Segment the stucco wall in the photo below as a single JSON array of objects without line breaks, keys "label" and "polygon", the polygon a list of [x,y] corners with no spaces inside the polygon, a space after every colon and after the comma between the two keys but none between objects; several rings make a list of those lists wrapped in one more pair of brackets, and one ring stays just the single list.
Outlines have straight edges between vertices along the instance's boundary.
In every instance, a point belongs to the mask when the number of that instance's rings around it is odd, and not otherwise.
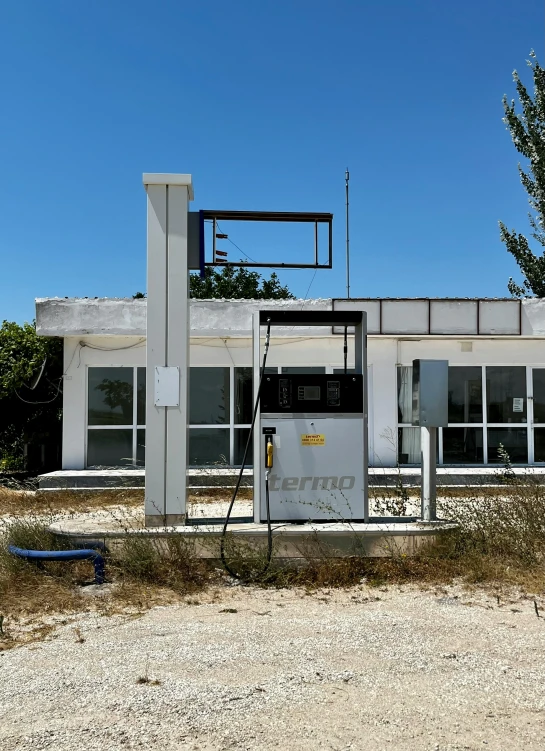
[{"label": "stucco wall", "polygon": [[[145,336],[147,301],[143,300],[101,298],[93,299],[46,299],[36,299],[36,317],[38,335],[67,337],[72,336],[99,336],[103,335],[118,336]],[[192,336],[251,336],[253,313],[264,308],[323,311],[332,309],[332,299],[311,300],[280,300],[276,301],[238,300],[192,300],[190,304],[190,325]],[[277,336],[290,335],[291,330],[279,327],[276,331]],[[315,333],[330,333],[330,329],[314,329]]]},{"label": "stucco wall", "polygon": [[[250,334],[253,312],[265,307],[301,310],[362,309],[368,313],[368,333],[391,335],[434,335],[439,334],[459,336],[545,336],[545,300],[481,300],[390,300],[344,300],[318,299],[313,300],[262,301],[230,300],[192,300],[190,306],[191,332],[193,336],[232,336],[243,337]],[[94,299],[37,299],[36,304],[37,332],[46,336],[126,335],[143,336],[146,332],[146,300]],[[276,336],[291,335],[290,329],[276,329]],[[328,334],[328,329],[313,332]]]}]

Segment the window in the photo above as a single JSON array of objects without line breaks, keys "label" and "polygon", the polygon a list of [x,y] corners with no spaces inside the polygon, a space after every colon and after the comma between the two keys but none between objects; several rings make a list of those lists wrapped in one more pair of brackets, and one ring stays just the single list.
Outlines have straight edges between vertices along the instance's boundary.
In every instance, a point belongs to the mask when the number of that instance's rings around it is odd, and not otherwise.
[{"label": "window", "polygon": [[189,431],[189,464],[195,466],[210,465],[225,466],[230,464],[229,458],[230,454],[229,447],[229,429],[223,428],[214,428],[210,429],[204,428],[196,428],[192,426]]},{"label": "window", "polygon": [[510,366],[506,367],[486,367],[487,413],[487,422],[492,423],[516,423],[526,422],[526,410],[527,406],[526,391],[526,368],[518,366]]},{"label": "window", "polygon": [[113,368],[89,368],[88,391],[88,422],[89,426],[132,425],[133,421],[134,383],[134,368],[111,367]]},{"label": "window", "polygon": [[191,425],[213,425],[229,423],[230,389],[229,367],[191,367],[190,371],[189,408]]},{"label": "window", "polygon": [[532,375],[533,399],[533,419],[534,423],[545,423],[545,368],[532,368]]},{"label": "window", "polygon": [[482,387],[482,367],[449,367],[448,378],[448,417],[449,423],[482,423],[483,418]]},{"label": "window", "polygon": [[[189,466],[241,466],[248,439],[254,407],[253,386],[253,372],[251,367],[191,367],[189,379]],[[88,372],[87,446],[87,467],[145,467],[146,369],[142,367],[89,367]],[[342,372],[342,369],[319,366],[298,366],[288,367],[268,366],[265,373],[313,373]],[[253,448],[250,444],[246,461],[248,468],[253,464]]]},{"label": "window", "polygon": [[[468,464],[494,464],[502,461],[497,451],[503,446],[513,463],[545,462],[545,369],[533,369],[533,379],[527,381],[527,366],[450,366],[448,380],[448,407],[449,427],[438,429],[438,462],[445,465]],[[409,426],[412,419],[412,366],[399,366],[397,370],[398,392],[398,463],[420,464],[420,430]],[[534,409],[534,422],[543,421],[543,428],[528,429],[528,408]],[[528,397],[533,397],[534,404],[529,407]],[[527,382],[531,392],[527,395]]]},{"label": "window", "polygon": [[87,443],[87,467],[143,467],[145,462],[145,408],[146,368],[128,367],[89,367],[88,372]]},{"label": "window", "polygon": [[488,463],[503,463],[503,460],[498,453],[498,449],[502,446],[509,456],[512,463],[528,463],[527,431],[525,428],[513,427],[505,427],[501,428],[495,427],[488,429]]},{"label": "window", "polygon": [[420,464],[421,460],[421,452],[420,429],[416,427],[407,427],[398,429],[398,458],[399,464]]},{"label": "window", "polygon": [[442,429],[442,436],[443,456],[442,463],[447,464],[474,464],[483,463],[483,432],[482,428],[469,427],[450,427]]},{"label": "window", "polygon": [[251,424],[253,411],[253,383],[252,368],[248,367],[239,367],[234,369],[235,373],[235,424]]}]

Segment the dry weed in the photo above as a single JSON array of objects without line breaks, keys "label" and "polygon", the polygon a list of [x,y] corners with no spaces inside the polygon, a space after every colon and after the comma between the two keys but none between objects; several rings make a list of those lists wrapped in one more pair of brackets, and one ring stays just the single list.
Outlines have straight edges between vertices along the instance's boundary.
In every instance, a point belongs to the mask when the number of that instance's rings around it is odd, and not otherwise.
[{"label": "dry weed", "polygon": [[23,516],[30,514],[56,514],[62,512],[83,513],[103,508],[120,505],[127,507],[134,507],[143,504],[143,490],[124,490],[106,489],[98,491],[40,491],[18,490],[0,487],[0,515]]}]

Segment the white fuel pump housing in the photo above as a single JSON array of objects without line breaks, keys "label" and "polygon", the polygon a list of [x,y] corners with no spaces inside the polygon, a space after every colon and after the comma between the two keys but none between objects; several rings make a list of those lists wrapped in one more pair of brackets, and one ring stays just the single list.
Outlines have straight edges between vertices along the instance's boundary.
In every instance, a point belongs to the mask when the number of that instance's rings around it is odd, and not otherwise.
[{"label": "white fuel pump housing", "polygon": [[[261,361],[259,354],[260,331],[263,325],[298,326],[355,326],[356,348],[355,374],[264,374],[262,378],[258,416],[254,431],[254,519],[258,522],[266,522],[268,501],[271,522],[344,521],[368,521],[367,468],[367,383],[365,314],[360,311],[338,312],[308,312],[260,311],[254,318],[254,365]],[[254,389],[259,389],[260,372],[254,370]]]}]

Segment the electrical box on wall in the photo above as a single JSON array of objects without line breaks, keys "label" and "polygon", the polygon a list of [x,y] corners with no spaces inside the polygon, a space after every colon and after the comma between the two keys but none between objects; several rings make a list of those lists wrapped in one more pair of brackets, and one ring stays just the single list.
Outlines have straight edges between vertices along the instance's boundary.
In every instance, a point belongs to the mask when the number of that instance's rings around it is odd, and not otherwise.
[{"label": "electrical box on wall", "polygon": [[155,366],[155,388],[154,392],[155,396],[154,402],[155,406],[164,407],[178,407],[180,403],[180,369],[176,366],[169,367],[159,366]]},{"label": "electrical box on wall", "polygon": [[412,424],[421,427],[448,427],[448,360],[430,360],[418,359],[413,361],[413,399]]}]

